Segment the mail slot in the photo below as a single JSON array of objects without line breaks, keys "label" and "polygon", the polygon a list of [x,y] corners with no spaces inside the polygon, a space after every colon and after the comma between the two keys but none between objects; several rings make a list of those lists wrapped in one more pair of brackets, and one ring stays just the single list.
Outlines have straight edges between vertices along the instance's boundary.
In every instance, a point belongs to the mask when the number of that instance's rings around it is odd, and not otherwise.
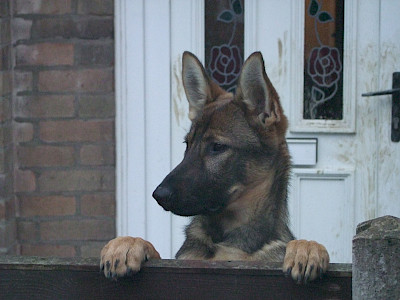
[{"label": "mail slot", "polygon": [[292,166],[315,166],[317,162],[317,150],[318,140],[315,138],[303,138],[305,139],[297,138],[287,138],[287,142],[290,154],[292,158]]}]

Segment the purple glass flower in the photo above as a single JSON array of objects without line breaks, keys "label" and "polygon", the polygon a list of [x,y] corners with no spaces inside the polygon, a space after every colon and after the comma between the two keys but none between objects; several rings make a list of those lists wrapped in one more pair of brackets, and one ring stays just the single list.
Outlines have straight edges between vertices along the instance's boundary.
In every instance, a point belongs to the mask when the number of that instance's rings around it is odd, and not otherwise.
[{"label": "purple glass flower", "polygon": [[211,50],[211,57],[209,65],[209,69],[211,76],[218,84],[223,85],[229,85],[235,82],[239,76],[240,70],[242,63],[242,58],[240,54],[240,49],[236,46],[230,46],[225,44],[220,46],[214,46]]},{"label": "purple glass flower", "polygon": [[325,46],[322,46],[318,48],[313,48],[310,54],[308,64],[308,72],[314,82],[319,85],[325,87],[330,87],[336,83],[339,79],[342,66],[338,49]]}]

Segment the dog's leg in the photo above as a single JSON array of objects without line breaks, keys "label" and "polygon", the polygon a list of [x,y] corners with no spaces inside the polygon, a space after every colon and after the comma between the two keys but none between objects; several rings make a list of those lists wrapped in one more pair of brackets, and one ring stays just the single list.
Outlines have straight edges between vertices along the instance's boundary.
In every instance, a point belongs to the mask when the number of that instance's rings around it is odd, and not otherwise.
[{"label": "dog's leg", "polygon": [[151,243],[140,238],[126,237],[117,237],[109,242],[104,247],[101,252],[100,268],[104,273],[107,278],[114,278],[132,274],[139,271],[143,262],[149,259],[159,259],[161,258],[159,254]]},{"label": "dog's leg", "polygon": [[292,277],[296,281],[299,283],[303,282],[306,283],[320,277],[327,271],[329,263],[329,254],[324,246],[314,241],[298,240],[294,240],[287,243],[286,254],[284,259],[283,272]]}]

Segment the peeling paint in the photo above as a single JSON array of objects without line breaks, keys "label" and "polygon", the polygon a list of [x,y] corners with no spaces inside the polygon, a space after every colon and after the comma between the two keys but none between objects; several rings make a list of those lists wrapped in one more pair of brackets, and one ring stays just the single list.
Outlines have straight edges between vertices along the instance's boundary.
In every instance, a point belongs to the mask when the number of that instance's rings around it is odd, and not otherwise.
[{"label": "peeling paint", "polygon": [[182,63],[181,62],[181,56],[180,54],[174,62],[173,60],[172,70],[173,82],[172,87],[173,85],[172,94],[172,103],[174,116],[177,124],[180,127],[184,119],[187,119],[187,115],[186,98],[182,81],[181,76]]}]

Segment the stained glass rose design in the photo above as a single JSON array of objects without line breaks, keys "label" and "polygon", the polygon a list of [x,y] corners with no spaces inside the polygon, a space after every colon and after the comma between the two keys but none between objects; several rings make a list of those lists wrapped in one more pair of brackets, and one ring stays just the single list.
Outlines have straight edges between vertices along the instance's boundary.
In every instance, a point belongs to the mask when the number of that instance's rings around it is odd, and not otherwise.
[{"label": "stained glass rose design", "polygon": [[240,70],[242,63],[242,59],[240,54],[240,50],[236,45],[230,46],[225,44],[220,46],[214,46],[211,50],[211,57],[210,62],[208,68],[211,74],[211,76],[215,81],[221,85],[229,85],[235,82],[239,75]]},{"label": "stained glass rose design", "polygon": [[329,87],[333,86],[339,79],[342,66],[338,49],[325,46],[320,46],[322,47],[312,49],[309,59],[308,64],[308,73],[311,77],[314,82],[320,86]]}]

